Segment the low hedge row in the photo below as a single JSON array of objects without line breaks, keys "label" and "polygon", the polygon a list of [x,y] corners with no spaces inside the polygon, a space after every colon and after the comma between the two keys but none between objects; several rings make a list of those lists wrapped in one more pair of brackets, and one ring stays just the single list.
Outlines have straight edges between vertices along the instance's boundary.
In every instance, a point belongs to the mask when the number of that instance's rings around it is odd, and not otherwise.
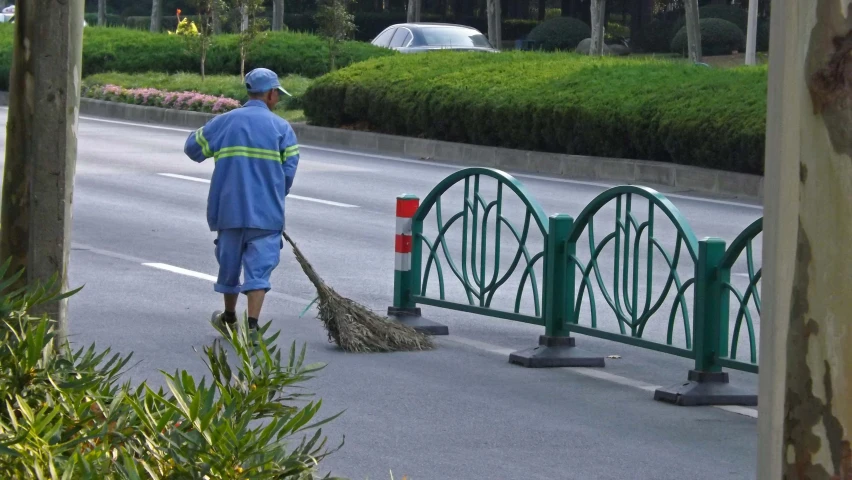
[{"label": "low hedge row", "polygon": [[[83,75],[114,71],[126,73],[159,72],[167,73],[200,71],[199,54],[188,51],[183,37],[121,28],[110,28],[88,27],[84,30]],[[307,34],[280,32],[269,32],[263,40],[259,40],[249,51],[246,68],[263,67],[270,68],[280,75],[296,74],[307,77],[316,77],[328,72],[328,44],[322,38]],[[238,37],[234,35],[217,35],[214,40],[207,57],[206,70],[208,74],[238,75],[240,71],[240,62]],[[393,51],[358,42],[346,42],[341,46],[336,63],[341,67],[376,56],[395,55]],[[0,24],[0,89],[8,89],[8,79],[12,61],[14,24]]]},{"label": "low hedge row", "polygon": [[[202,81],[199,74],[172,74],[149,72],[142,74],[108,73],[94,74],[83,79],[83,89],[90,89],[110,85],[114,85],[129,89],[147,89],[152,88],[167,92],[196,92],[217,97],[226,97],[243,103],[249,99],[244,85],[240,80],[239,76],[222,75],[208,76]],[[282,85],[293,97],[282,96],[279,103],[280,107],[293,110],[302,108],[301,100],[305,91],[312,82],[306,78],[293,75],[281,78]]]},{"label": "low hedge row", "polygon": [[506,52],[496,55],[454,52],[437,52],[426,55],[404,55],[366,61],[316,80],[302,97],[305,114],[311,124],[334,127],[357,125],[378,132],[492,146],[561,153],[654,160],[756,174],[763,172],[766,83],[766,67],[711,69],[671,61],[614,58],[592,59],[581,55],[528,52]]}]

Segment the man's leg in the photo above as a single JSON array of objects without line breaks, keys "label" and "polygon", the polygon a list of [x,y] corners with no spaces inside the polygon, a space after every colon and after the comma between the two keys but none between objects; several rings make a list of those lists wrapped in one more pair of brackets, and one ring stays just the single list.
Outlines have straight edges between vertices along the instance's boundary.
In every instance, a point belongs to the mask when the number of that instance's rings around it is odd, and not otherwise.
[{"label": "man's leg", "polygon": [[246,294],[248,301],[249,328],[257,328],[265,295],[271,288],[270,279],[272,272],[280,262],[280,254],[283,244],[281,232],[273,231],[253,230],[247,237],[246,248],[243,258],[243,265],[245,281],[242,286],[242,291]]},{"label": "man's leg", "polygon": [[221,328],[228,324],[232,329],[236,324],[236,308],[240,291],[240,270],[242,259],[243,231],[239,229],[227,229],[219,232],[215,244],[215,253],[219,266],[219,274],[213,290],[224,295],[225,312],[214,320],[214,324]]},{"label": "man's leg", "polygon": [[225,313],[230,316],[233,313],[235,317],[236,308],[239,298],[239,294],[235,293],[233,294],[224,294]]},{"label": "man's leg", "polygon": [[246,292],[248,307],[248,312],[249,322],[254,324],[255,328],[260,315],[265,296],[267,290],[254,290],[252,291]]}]

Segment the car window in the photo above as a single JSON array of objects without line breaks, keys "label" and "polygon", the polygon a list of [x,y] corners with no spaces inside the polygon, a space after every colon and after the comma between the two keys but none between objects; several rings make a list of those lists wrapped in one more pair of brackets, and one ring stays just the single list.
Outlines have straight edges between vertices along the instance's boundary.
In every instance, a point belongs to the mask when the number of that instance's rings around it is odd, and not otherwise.
[{"label": "car window", "polygon": [[389,42],[391,38],[396,30],[396,28],[389,28],[383,32],[371,42],[374,45],[382,47],[388,47]]},{"label": "car window", "polygon": [[481,47],[488,48],[492,47],[484,35],[475,30],[469,29],[450,27],[430,27],[422,29],[422,35],[426,44],[430,46]]},{"label": "car window", "polygon": [[399,28],[391,41],[390,46],[393,47],[401,47],[405,46],[408,41],[411,37],[411,33],[408,29],[404,28]]}]

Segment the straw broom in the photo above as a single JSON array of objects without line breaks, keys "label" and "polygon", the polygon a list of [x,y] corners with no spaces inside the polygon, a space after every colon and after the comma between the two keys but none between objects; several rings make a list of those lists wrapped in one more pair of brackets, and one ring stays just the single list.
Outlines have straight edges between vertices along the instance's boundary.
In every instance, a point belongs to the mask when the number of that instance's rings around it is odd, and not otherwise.
[{"label": "straw broom", "polygon": [[330,342],[334,342],[346,352],[382,352],[424,350],[433,349],[434,345],[430,337],[406,325],[388,320],[365,307],[340,295],[325,283],[304,256],[290,237],[284,232],[284,237],[291,246],[298,262],[309,279],[317,289],[319,318],[327,330]]}]

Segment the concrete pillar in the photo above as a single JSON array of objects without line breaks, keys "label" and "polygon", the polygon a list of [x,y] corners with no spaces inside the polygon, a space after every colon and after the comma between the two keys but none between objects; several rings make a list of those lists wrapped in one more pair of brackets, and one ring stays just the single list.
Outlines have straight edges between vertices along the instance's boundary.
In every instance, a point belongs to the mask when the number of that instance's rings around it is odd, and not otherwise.
[{"label": "concrete pillar", "polygon": [[759,430],[757,479],[803,479],[852,480],[852,321],[852,132],[852,11],[848,2],[775,0],[772,6],[766,149],[763,311],[760,344]]},{"label": "concrete pillar", "polygon": [[[14,57],[10,78],[10,100],[8,117],[0,241],[0,258],[13,258],[13,269],[26,268],[27,274],[25,281],[44,283],[55,275],[66,287],[71,231],[71,207],[77,145],[77,128],[82,58],[82,39],[84,0],[51,1],[19,0],[16,6],[16,26],[14,40]],[[35,313],[47,313],[60,324],[60,342],[66,331],[65,302],[54,302],[35,309]]]}]

